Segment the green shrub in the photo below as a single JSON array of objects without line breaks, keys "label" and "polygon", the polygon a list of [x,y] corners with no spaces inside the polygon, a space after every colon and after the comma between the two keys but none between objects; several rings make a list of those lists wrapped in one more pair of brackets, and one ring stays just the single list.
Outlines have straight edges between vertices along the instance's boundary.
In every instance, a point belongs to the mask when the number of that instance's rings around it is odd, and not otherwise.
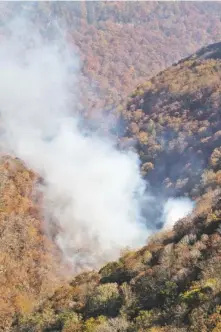
[{"label": "green shrub", "polygon": [[97,287],[88,297],[86,305],[86,312],[90,315],[100,315],[104,314],[108,316],[115,316],[118,312],[121,305],[121,301],[118,289],[118,287],[117,283],[108,283],[106,284],[102,284]]}]

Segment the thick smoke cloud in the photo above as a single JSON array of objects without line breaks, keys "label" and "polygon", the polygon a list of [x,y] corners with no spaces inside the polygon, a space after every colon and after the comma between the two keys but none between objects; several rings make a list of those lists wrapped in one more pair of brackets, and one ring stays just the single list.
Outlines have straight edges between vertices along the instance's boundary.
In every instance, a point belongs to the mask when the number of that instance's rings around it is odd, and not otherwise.
[{"label": "thick smoke cloud", "polygon": [[182,198],[169,198],[164,205],[162,217],[162,221],[164,225],[163,227],[166,229],[172,229],[173,225],[180,219],[185,217],[186,216],[193,210],[194,206],[194,202],[192,202],[189,198],[185,197],[180,197]]},{"label": "thick smoke cloud", "polygon": [[[117,149],[114,142],[106,137],[102,137],[95,133],[83,131],[77,116],[78,102],[78,83],[79,63],[71,48],[67,44],[61,34],[56,34],[52,41],[44,40],[32,25],[22,20],[18,20],[10,25],[7,37],[0,39],[0,105],[1,127],[1,150],[7,153],[13,153],[44,178],[45,185],[41,188],[44,195],[43,211],[45,223],[45,230],[50,237],[54,233],[55,241],[61,250],[66,260],[72,263],[76,271],[81,268],[97,266],[107,260],[116,258],[119,254],[121,249],[127,246],[136,247],[144,244],[148,236],[154,229],[155,220],[145,220],[141,213],[146,203],[146,211],[149,203],[152,205],[153,197],[149,199],[145,192],[145,184],[141,177],[139,169],[139,160],[136,154],[130,151],[124,152]],[[170,216],[166,207],[166,214]]]},{"label": "thick smoke cloud", "polygon": [[115,143],[97,134],[84,133],[79,130],[78,116],[74,116],[77,103],[77,83],[78,61],[63,39],[50,42],[45,42],[32,26],[18,20],[11,28],[10,36],[2,40],[0,44],[0,106],[2,127],[4,131],[1,138],[2,150],[6,152],[11,152],[23,160],[43,177],[46,185],[40,189],[44,191],[44,214],[48,231],[53,228],[53,224],[57,225],[56,241],[63,253],[65,258],[76,264],[92,266],[101,261],[115,257],[119,254],[120,249],[126,246],[136,246],[145,242],[148,232],[143,223],[140,211],[140,202],[144,192],[145,186],[139,172],[139,161],[135,153],[118,151],[115,147]]}]

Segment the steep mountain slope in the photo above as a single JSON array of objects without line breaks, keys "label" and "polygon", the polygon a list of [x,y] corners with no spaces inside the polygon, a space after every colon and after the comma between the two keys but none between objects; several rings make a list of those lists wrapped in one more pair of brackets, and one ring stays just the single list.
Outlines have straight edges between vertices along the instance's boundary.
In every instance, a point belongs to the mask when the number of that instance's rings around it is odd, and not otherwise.
[{"label": "steep mountain slope", "polygon": [[221,237],[220,232],[221,210],[221,202],[220,191],[204,197],[192,216],[179,221],[171,232],[160,233],[149,240],[147,246],[136,252],[129,252],[123,255],[118,262],[112,262],[103,267],[99,272],[84,273],[75,278],[69,285],[65,285],[57,290],[52,297],[48,298],[34,314],[20,316],[14,323],[14,331],[85,331],[89,332],[144,331],[160,331],[164,332],[181,331],[211,331],[215,332],[220,331],[221,323],[221,286],[220,282],[221,264]]},{"label": "steep mountain slope", "polygon": [[62,26],[67,27],[68,40],[76,46],[81,59],[83,67],[85,90],[83,94],[83,102],[88,113],[94,113],[97,109],[112,108],[127,96],[129,92],[145,79],[149,78],[181,58],[194,52],[200,47],[213,42],[219,41],[221,37],[221,24],[220,20],[221,6],[220,2],[147,2],[78,1],[74,2],[2,2],[0,17],[1,29],[3,33],[5,23],[12,22],[16,16],[31,18],[45,35],[53,36],[53,29]]},{"label": "steep mountain slope", "polygon": [[160,232],[148,240],[147,245],[137,252],[126,251],[117,262],[110,262],[98,272],[83,273],[74,278],[71,283],[65,284],[49,297],[32,313],[19,313],[14,319],[11,331],[44,331],[129,332],[136,331],[165,332],[210,331],[217,332],[221,330],[221,240],[220,223],[221,219],[220,166],[220,129],[220,79],[221,71],[220,44],[212,44],[178,63],[137,88],[131,96],[126,108],[118,107],[119,129],[126,128],[124,132],[118,131],[120,147],[129,146],[137,149],[142,159],[142,170],[153,189],[172,195],[186,194],[198,198],[196,207],[191,215],[179,221],[171,231]]},{"label": "steep mountain slope", "polygon": [[135,145],[141,157],[143,171],[150,183],[157,190],[162,189],[173,195],[181,195],[186,194],[197,197],[209,188],[214,188],[220,185],[220,148],[221,138],[220,123],[221,115],[220,111],[221,101],[220,97],[221,83],[221,59],[220,54],[221,44],[217,43],[202,49],[195,54],[181,61],[177,64],[162,72],[149,81],[138,87],[131,96],[126,108],[119,107],[120,119],[126,129],[123,134],[125,143]]},{"label": "steep mountain slope", "polygon": [[9,156],[1,156],[0,161],[0,262],[0,330],[5,332],[11,324],[11,320],[15,312],[20,313],[30,312],[36,304],[56,287],[58,270],[59,255],[51,255],[57,251],[51,242],[43,235],[43,226],[41,221],[39,205],[32,195],[33,193],[33,185],[38,179],[37,175],[26,168],[20,160]]}]

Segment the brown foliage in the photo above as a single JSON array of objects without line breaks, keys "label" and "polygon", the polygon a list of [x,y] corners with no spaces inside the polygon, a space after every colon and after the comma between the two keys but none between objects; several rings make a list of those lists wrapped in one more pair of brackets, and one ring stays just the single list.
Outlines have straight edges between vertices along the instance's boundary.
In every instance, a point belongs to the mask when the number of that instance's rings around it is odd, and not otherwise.
[{"label": "brown foliage", "polygon": [[6,330],[15,312],[26,314],[32,311],[33,307],[44,296],[49,293],[56,287],[55,268],[56,260],[52,260],[52,252],[49,243],[42,233],[41,226],[41,220],[35,218],[31,213],[33,208],[38,209],[32,200],[32,195],[34,180],[38,177],[34,173],[26,168],[20,160],[7,156],[0,158],[0,180],[1,184],[0,197],[0,272],[0,291],[1,295],[0,308],[0,329]]}]

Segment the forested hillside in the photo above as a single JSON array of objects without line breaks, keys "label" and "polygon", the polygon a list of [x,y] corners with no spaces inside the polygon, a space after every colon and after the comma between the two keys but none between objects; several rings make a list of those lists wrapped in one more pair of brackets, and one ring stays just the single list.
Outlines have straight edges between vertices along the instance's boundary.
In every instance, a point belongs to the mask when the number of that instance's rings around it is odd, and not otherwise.
[{"label": "forested hillside", "polygon": [[83,273],[78,276],[69,284],[57,289],[53,296],[49,298],[32,314],[20,315],[14,323],[14,331],[28,331],[103,332],[147,332],[194,332],[209,331],[218,332],[221,328],[221,286],[220,282],[221,264],[221,250],[220,219],[221,215],[220,192],[217,191],[204,197],[192,216],[179,221],[171,232],[162,232],[149,239],[147,246],[136,252],[127,252],[116,262],[110,262],[98,272]]},{"label": "forested hillside", "polygon": [[[156,183],[167,192],[171,188],[173,194],[184,193],[198,198],[196,207],[191,215],[177,222],[172,230],[162,231],[148,239],[147,245],[138,251],[126,251],[118,261],[109,263],[98,271],[85,272],[59,287],[52,296],[46,296],[32,307],[31,297],[20,299],[19,306],[10,308],[12,312],[9,320],[4,318],[2,322],[3,330],[18,331],[43,331],[130,332],[135,331],[166,332],[209,331],[218,332],[221,328],[221,311],[220,258],[221,248],[220,225],[220,105],[220,77],[221,73],[220,44],[213,44],[174,65],[137,88],[129,99],[126,109],[119,107],[119,120],[126,125],[125,136],[120,138],[120,145],[136,147],[143,161],[142,170],[152,184]],[[28,294],[34,294],[29,285],[24,286],[24,282],[14,286]],[[16,299],[16,295],[9,292],[10,296]],[[49,276],[40,270],[40,275]],[[7,262],[3,267],[8,268]]]},{"label": "forested hillside", "polygon": [[[137,251],[125,250],[118,261],[110,262],[97,271],[85,272],[76,276],[69,265],[62,260],[62,255],[45,223],[42,206],[43,192],[36,190],[45,180],[14,156],[0,155],[0,331],[15,332],[147,332],[216,332],[221,331],[221,237],[220,221],[221,205],[220,187],[221,181],[221,111],[221,36],[221,3],[217,2],[47,2],[34,2],[1,2],[0,7],[0,42],[8,37],[7,22],[13,22],[16,16],[28,17],[47,40],[55,37],[54,31],[62,33],[66,27],[65,39],[71,44],[81,60],[81,110],[84,120],[102,114],[102,121],[95,121],[96,129],[110,130],[120,150],[131,149],[138,152],[141,162],[141,172],[147,183],[148,190],[156,197],[154,209],[161,209],[160,198],[187,196],[195,201],[196,207],[191,215],[181,220],[170,230],[161,231],[147,240],[147,245]],[[213,42],[218,42],[195,52],[198,48]],[[182,57],[186,58],[168,68]],[[114,125],[109,124],[109,114]],[[1,131],[4,126],[1,117]],[[87,186],[83,192],[87,196]]]},{"label": "forested hillside", "polygon": [[109,109],[127,97],[128,93],[140,83],[149,78],[181,58],[195,52],[200,47],[221,39],[221,23],[220,18],[221,6],[219,2],[130,2],[95,1],[63,2],[43,2],[2,2],[1,7],[0,19],[3,32],[6,22],[10,22],[17,16],[31,18],[43,33],[52,37],[54,28],[66,26],[67,38],[76,48],[82,62],[85,90],[83,94],[83,100],[85,108],[90,115],[105,108]]},{"label": "forested hillside", "polygon": [[166,70],[160,73],[152,79],[141,85],[132,93],[126,108],[118,107],[122,127],[126,129],[123,135],[122,144],[136,146],[142,161],[142,171],[154,188],[164,190],[167,194],[178,195],[186,194],[196,198],[206,191],[220,186],[220,145],[221,141],[220,120],[220,111],[221,101],[220,97],[221,59],[220,51],[221,44],[217,43],[204,48],[198,52]]},{"label": "forested hillside", "polygon": [[[11,324],[12,318],[16,312],[28,312],[33,309],[34,304],[39,301],[53,291],[57,284],[59,271],[59,253],[51,241],[44,234],[44,227],[39,206],[41,201],[40,197],[34,197],[33,188],[39,180],[39,177],[30,170],[29,171],[19,159],[8,156],[1,156],[0,161],[0,266],[0,331],[7,331]],[[59,279],[63,279],[60,274]]]}]

